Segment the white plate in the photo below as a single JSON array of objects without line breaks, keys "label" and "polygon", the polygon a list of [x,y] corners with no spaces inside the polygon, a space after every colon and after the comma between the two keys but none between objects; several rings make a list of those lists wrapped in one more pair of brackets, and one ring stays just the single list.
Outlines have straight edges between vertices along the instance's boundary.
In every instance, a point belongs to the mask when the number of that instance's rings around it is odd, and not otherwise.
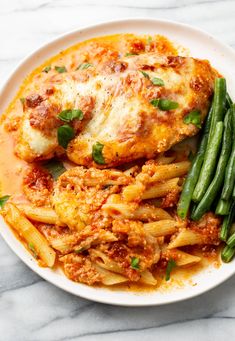
[{"label": "white plate", "polygon": [[[0,112],[1,114],[15,94],[25,76],[47,59],[62,50],[76,43],[93,37],[123,32],[141,34],[161,34],[185,47],[190,49],[191,56],[210,60],[211,64],[222,74],[226,77],[230,94],[235,94],[235,54],[234,50],[220,42],[216,39],[204,32],[190,26],[168,21],[147,19],[125,19],[127,20],[114,21],[100,24],[80,29],[62,36],[43,46],[21,62],[11,75],[2,90],[0,101]],[[224,264],[218,269],[212,268],[206,269],[193,277],[193,282],[198,284],[195,286],[187,285],[183,288],[175,288],[168,292],[163,292],[157,291],[146,293],[140,293],[116,291],[105,289],[89,287],[85,285],[75,283],[66,278],[64,274],[60,271],[55,271],[45,268],[40,268],[30,255],[16,238],[1,217],[0,222],[1,225],[0,230],[2,236],[11,248],[21,259],[25,263],[34,271],[46,280],[67,291],[81,297],[100,302],[111,304],[127,306],[146,306],[166,304],[190,298],[200,294],[218,285],[223,282],[235,273],[235,263]]]}]

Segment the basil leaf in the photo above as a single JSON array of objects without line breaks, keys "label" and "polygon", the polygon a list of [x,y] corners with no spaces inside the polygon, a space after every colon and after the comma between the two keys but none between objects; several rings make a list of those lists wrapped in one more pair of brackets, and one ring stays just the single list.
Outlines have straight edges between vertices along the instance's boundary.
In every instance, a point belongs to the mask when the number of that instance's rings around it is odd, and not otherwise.
[{"label": "basil leaf", "polygon": [[3,208],[5,204],[8,200],[10,197],[9,195],[5,195],[5,196],[0,197],[0,209],[2,209]]},{"label": "basil leaf", "polygon": [[178,103],[170,100],[164,99],[160,99],[159,102],[158,106],[160,110],[166,111],[171,110],[178,108]]},{"label": "basil leaf", "polygon": [[163,86],[165,85],[163,80],[159,78],[155,77],[151,79],[151,80],[154,85]]},{"label": "basil leaf", "polygon": [[37,259],[38,259],[38,255],[33,244],[34,243],[29,243],[28,246],[32,253],[34,258]]},{"label": "basil leaf", "polygon": [[126,58],[128,56],[138,55],[136,53],[132,53],[130,52],[125,54]]},{"label": "basil leaf", "polygon": [[166,281],[170,280],[170,274],[172,270],[176,267],[176,262],[172,259],[171,258],[168,262],[166,270],[166,275],[165,279]]},{"label": "basil leaf", "polygon": [[61,161],[54,159],[51,160],[47,162],[47,163],[42,166],[47,169],[52,176],[54,180],[57,180],[58,177],[66,171],[66,169]]},{"label": "basil leaf", "polygon": [[47,73],[51,70],[51,66],[49,66],[51,65],[47,66],[41,71]]},{"label": "basil leaf", "polygon": [[73,119],[77,119],[82,120],[84,116],[82,111],[79,109],[66,109],[68,110],[63,110],[58,116],[58,118],[62,120],[62,121],[69,122],[73,120]]},{"label": "basil leaf", "polygon": [[172,110],[178,108],[178,103],[167,99],[154,99],[149,102],[154,106],[159,108],[160,110],[165,111]]},{"label": "basil leaf", "polygon": [[201,127],[201,115],[199,110],[194,110],[189,113],[189,114],[185,116],[183,121],[184,121],[185,124],[192,124],[196,126],[196,127],[200,129]]},{"label": "basil leaf", "polygon": [[59,73],[63,73],[68,71],[67,70],[65,66],[55,66],[55,70]]},{"label": "basil leaf", "polygon": [[102,152],[104,145],[99,142],[96,142],[92,147],[92,157],[94,161],[98,164],[105,164],[105,160],[103,156]]},{"label": "basil leaf", "polygon": [[139,258],[135,257],[132,257],[131,260],[131,267],[132,269],[139,270],[140,266],[139,268]]},{"label": "basil leaf", "polygon": [[67,125],[62,125],[64,126],[60,126],[57,131],[57,137],[59,145],[66,149],[68,145],[69,142],[73,139],[75,135],[74,130],[71,126]]},{"label": "basil leaf", "polygon": [[150,78],[148,74],[146,72],[142,71],[140,71],[143,75],[145,78],[149,79]]},{"label": "basil leaf", "polygon": [[87,69],[92,66],[94,66],[92,64],[88,63],[83,63],[79,65],[76,70],[83,70]]},{"label": "basil leaf", "polygon": [[154,99],[149,102],[155,107],[158,107],[159,101],[159,99]]}]

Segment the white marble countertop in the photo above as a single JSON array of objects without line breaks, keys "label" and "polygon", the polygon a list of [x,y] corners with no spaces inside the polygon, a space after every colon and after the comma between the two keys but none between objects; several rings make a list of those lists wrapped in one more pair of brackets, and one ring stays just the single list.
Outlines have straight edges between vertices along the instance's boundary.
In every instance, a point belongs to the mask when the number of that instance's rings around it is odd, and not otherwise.
[{"label": "white marble countertop", "polygon": [[[235,276],[219,287],[197,298],[179,303],[160,307],[142,308],[125,308],[109,306],[91,302],[68,294],[41,279],[23,264],[13,253],[0,237],[0,340],[5,341],[83,340],[118,340],[122,337],[126,340],[144,341],[151,340],[181,340],[181,339],[206,341],[211,340],[223,340],[235,336]],[[11,69],[16,65],[18,61],[38,46],[60,34],[83,25],[93,24],[102,21],[130,17],[139,17],[164,18],[191,24],[206,30],[231,46],[235,47],[235,0],[221,0],[115,0],[0,0],[0,84],[4,81]]]}]

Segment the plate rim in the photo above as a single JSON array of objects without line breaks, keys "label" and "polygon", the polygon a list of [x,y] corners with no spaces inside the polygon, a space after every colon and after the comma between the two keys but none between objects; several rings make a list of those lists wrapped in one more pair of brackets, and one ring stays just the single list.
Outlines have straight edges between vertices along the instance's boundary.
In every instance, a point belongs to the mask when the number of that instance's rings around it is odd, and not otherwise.
[{"label": "plate rim", "polygon": [[[80,293],[72,291],[70,287],[66,287],[63,282],[57,281],[57,278],[50,278],[44,268],[40,268],[35,261],[33,261],[27,251],[17,239],[17,241],[24,249],[23,253],[20,246],[18,249],[13,248],[11,238],[16,238],[13,232],[1,217],[1,221],[8,231],[4,232],[4,229],[0,229],[0,234],[12,251],[34,272],[48,282],[63,290],[79,297],[98,302],[112,305],[132,307],[157,306],[169,304],[190,299],[203,294],[210,290],[211,290],[220,285],[231,277],[235,273],[235,269],[228,271],[226,275],[200,291],[195,290],[195,292],[183,296],[179,294],[175,294],[176,297],[166,301],[162,300],[159,302],[154,301],[155,298],[153,296],[153,302],[135,301],[138,297],[143,298],[147,296],[139,293],[135,296],[133,296],[133,302],[120,302],[116,299],[112,301],[112,297],[104,297],[104,291],[100,297],[99,293],[101,293],[100,288],[87,287],[89,286],[79,283],[75,283],[77,288],[85,287],[86,290]],[[189,30],[196,33],[199,33],[208,38],[213,40],[215,44],[219,45],[228,50],[235,58],[235,50],[230,46],[225,44],[219,39],[199,28],[183,23],[175,21],[155,18],[157,19],[145,17],[129,17],[116,20],[101,21],[91,25],[85,25],[66,32],[46,41],[27,55],[17,63],[3,80],[1,83],[0,88],[1,96],[8,91],[8,88],[14,76],[20,69],[25,67],[27,70],[27,63],[38,54],[48,49],[53,44],[59,43],[67,37],[77,34],[81,34],[85,31],[88,31],[97,28],[105,28],[111,25],[121,24],[138,21],[143,26],[146,22],[156,24],[167,24]],[[108,289],[105,292],[112,293],[116,292]],[[125,290],[125,294],[130,294],[131,293]],[[31,69],[27,74],[32,73]],[[93,291],[93,294],[92,294],[88,291]]]}]

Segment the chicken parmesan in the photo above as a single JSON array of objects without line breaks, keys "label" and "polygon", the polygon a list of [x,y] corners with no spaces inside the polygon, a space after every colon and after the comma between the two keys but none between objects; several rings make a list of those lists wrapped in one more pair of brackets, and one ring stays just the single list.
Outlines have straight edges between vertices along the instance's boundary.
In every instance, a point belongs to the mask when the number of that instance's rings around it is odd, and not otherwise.
[{"label": "chicken parmesan", "polygon": [[[213,92],[213,84],[217,73],[210,65],[208,61],[188,57],[178,56],[172,45],[162,37],[156,37],[156,41],[147,44],[145,39],[131,37],[123,35],[118,45],[113,43],[111,38],[105,43],[97,41],[84,43],[76,52],[72,54],[68,66],[64,61],[67,55],[55,61],[41,70],[41,74],[34,75],[32,84],[22,94],[21,98],[23,109],[17,128],[15,151],[18,157],[29,162],[51,158],[64,152],[70,160],[79,165],[105,168],[118,165],[141,158],[152,158],[189,136],[195,135],[207,114]],[[197,112],[199,116],[198,125],[186,124],[184,119],[193,112]]]},{"label": "chicken parmesan", "polygon": [[[221,141],[223,123],[211,118],[211,103],[217,99],[216,81],[220,76],[207,60],[193,58],[163,36],[136,36],[129,33],[97,38],[82,42],[63,51],[40,66],[25,79],[17,95],[2,116],[0,128],[0,144],[5,152],[0,155],[0,213],[40,266],[54,267],[59,264],[67,277],[73,281],[90,285],[103,285],[108,286],[136,284],[140,289],[144,286],[156,288],[171,280],[173,274],[182,269],[199,269],[206,261],[219,265],[218,253],[220,244],[221,218],[210,208],[204,211],[199,220],[192,219],[188,212],[189,206],[193,208],[198,204],[191,202],[192,192],[185,191],[196,162],[204,162],[201,145],[197,154],[196,139],[191,139],[204,127],[203,134],[209,134],[206,127],[212,123],[219,128],[217,134]],[[187,194],[190,199],[185,210],[185,198]],[[179,214],[179,202],[182,211],[185,215]]]}]

